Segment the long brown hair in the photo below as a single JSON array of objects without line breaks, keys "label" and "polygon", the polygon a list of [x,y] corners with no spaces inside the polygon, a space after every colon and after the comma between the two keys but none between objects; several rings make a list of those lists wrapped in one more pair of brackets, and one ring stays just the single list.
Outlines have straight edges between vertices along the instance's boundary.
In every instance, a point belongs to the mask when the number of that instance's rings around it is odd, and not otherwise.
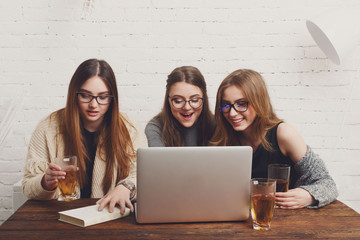
[{"label": "long brown hair", "polygon": [[154,118],[159,120],[163,127],[162,134],[162,138],[165,146],[184,146],[184,140],[180,130],[182,126],[176,119],[172,114],[171,109],[168,98],[170,90],[173,85],[178,82],[185,82],[191,84],[200,88],[202,92],[203,96],[203,106],[202,111],[197,121],[199,127],[198,136],[198,145],[208,145],[208,142],[212,136],[212,123],[214,118],[209,108],[209,103],[207,94],[206,83],[204,78],[200,71],[196,68],[191,66],[183,66],[175,69],[168,75],[166,89],[165,97],[163,107],[160,113],[156,116]]},{"label": "long brown hair", "polygon": [[80,64],[72,77],[68,90],[67,102],[65,108],[59,110],[53,114],[56,118],[59,124],[59,132],[64,142],[64,154],[68,155],[72,154],[77,156],[79,161],[79,181],[81,188],[87,183],[86,169],[86,165],[85,161],[89,161],[85,145],[85,140],[82,133],[83,129],[83,124],[80,116],[78,103],[76,94],[84,83],[90,78],[96,76],[100,77],[106,84],[113,96],[112,101],[105,115],[102,123],[96,134],[96,141],[98,144],[99,155],[106,163],[106,168],[104,177],[102,182],[102,186],[104,194],[108,192],[111,186],[114,176],[114,170],[116,167],[117,177],[116,182],[129,176],[130,166],[135,155],[135,153],[127,125],[131,128],[133,127],[119,111],[118,94],[115,75],[109,64],[103,60],[89,59]]},{"label": "long brown hair", "polygon": [[233,72],[225,78],[219,86],[216,99],[215,118],[217,126],[214,136],[211,141],[211,145],[239,145],[241,134],[236,132],[220,111],[220,106],[225,89],[231,86],[235,86],[241,89],[247,98],[249,102],[255,111],[257,116],[252,124],[252,128],[254,129],[254,137],[261,140],[261,143],[266,150],[273,151],[273,148],[266,138],[267,131],[283,120],[278,118],[273,110],[265,83],[261,75],[255,71],[247,69],[241,69]]}]

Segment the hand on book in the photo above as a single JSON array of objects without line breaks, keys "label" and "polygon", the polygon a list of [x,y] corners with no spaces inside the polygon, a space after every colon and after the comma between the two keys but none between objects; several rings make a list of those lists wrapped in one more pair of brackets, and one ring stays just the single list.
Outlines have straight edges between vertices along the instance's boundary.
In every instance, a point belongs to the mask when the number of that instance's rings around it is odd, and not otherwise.
[{"label": "hand on book", "polygon": [[113,212],[114,208],[116,204],[119,204],[120,208],[120,213],[124,215],[126,207],[130,208],[130,211],[133,212],[134,208],[130,200],[130,190],[125,187],[122,185],[118,185],[118,186],[107,194],[102,198],[95,203],[100,205],[98,210],[102,210],[105,206],[109,205],[108,209],[110,213]]}]

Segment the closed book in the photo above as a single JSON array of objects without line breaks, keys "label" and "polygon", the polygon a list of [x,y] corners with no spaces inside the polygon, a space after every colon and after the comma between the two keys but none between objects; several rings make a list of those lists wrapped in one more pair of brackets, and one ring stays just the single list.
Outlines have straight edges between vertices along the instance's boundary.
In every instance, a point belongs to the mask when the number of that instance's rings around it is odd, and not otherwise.
[{"label": "closed book", "polygon": [[90,206],[84,207],[63,211],[59,212],[60,217],[59,220],[65,222],[76,225],[76,226],[85,227],[104,222],[108,221],[127,216],[130,214],[130,209],[126,208],[124,215],[120,215],[120,209],[116,206],[111,214],[108,210],[108,206],[101,211],[98,210],[99,205],[92,205]]}]

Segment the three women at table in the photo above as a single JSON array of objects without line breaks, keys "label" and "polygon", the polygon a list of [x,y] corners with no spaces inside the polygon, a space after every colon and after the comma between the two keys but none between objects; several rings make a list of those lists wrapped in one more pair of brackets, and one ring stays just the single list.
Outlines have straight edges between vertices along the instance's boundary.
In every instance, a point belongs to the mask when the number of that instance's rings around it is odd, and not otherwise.
[{"label": "three women at table", "polygon": [[216,100],[215,115],[217,127],[215,134],[211,141],[211,145],[218,145],[222,146],[233,145],[238,145],[251,146],[253,151],[252,177],[256,178],[260,177],[267,178],[267,168],[269,163],[283,163],[291,165],[291,170],[290,188],[292,189],[287,192],[280,192],[276,193],[276,204],[282,208],[291,209],[306,207],[321,207],[335,200],[338,194],[335,183],[329,174],[323,162],[304,141],[303,139],[292,126],[278,118],[273,110],[265,83],[260,74],[252,70],[240,69],[232,73],[223,80],[218,89]]},{"label": "three women at table", "polygon": [[27,198],[45,200],[58,198],[57,183],[66,177],[66,173],[57,165],[53,162],[55,157],[67,155],[76,155],[78,159],[78,181],[77,194],[83,198],[101,198],[98,202],[100,210],[109,204],[109,210],[113,211],[115,204],[120,204],[121,213],[125,213],[125,205],[133,211],[131,200],[135,198],[136,191],[134,183],[135,171],[134,165],[136,145],[140,144],[141,138],[131,122],[119,111],[118,92],[114,72],[108,63],[102,60],[90,59],[80,64],[72,77],[68,90],[67,102],[65,108],[58,110],[39,123],[31,138],[28,151],[23,182],[23,191]]},{"label": "three women at table", "polygon": [[[267,177],[267,166],[271,163],[286,163],[292,166],[290,185],[291,190],[284,193],[276,193],[276,204],[283,208],[321,207],[335,200],[338,194],[333,180],[330,176],[323,162],[304,141],[294,128],[277,117],[272,107],[265,83],[260,74],[251,70],[241,69],[232,73],[221,83],[217,93],[215,112],[215,121],[209,108],[206,84],[203,76],[197,68],[187,66],[174,69],[168,77],[163,108],[146,126],[145,131],[149,146],[207,146],[211,138],[211,145],[245,145],[254,148],[253,159],[252,177]],[[142,138],[127,118],[119,112],[118,95],[115,76],[110,66],[103,60],[90,59],[82,63],[75,72],[70,82],[66,106],[50,115],[38,125],[32,136],[29,146],[23,182],[23,192],[29,198],[45,200],[58,198],[57,185],[59,180],[64,179],[66,174],[53,160],[56,156],[75,155],[79,158],[79,179],[78,194],[82,197],[102,198],[98,201],[101,209],[108,205],[111,212],[117,202],[123,213],[126,206],[133,210],[132,201],[136,193],[134,182],[135,168],[134,169],[135,150]],[[215,133],[215,122],[217,126]]]},{"label": "three women at table", "polygon": [[209,109],[209,104],[205,79],[201,73],[197,68],[190,66],[183,66],[175,69],[168,75],[164,103],[161,112],[154,117],[146,126],[145,131],[149,147],[174,146],[206,146],[215,131],[215,123],[213,115]]}]

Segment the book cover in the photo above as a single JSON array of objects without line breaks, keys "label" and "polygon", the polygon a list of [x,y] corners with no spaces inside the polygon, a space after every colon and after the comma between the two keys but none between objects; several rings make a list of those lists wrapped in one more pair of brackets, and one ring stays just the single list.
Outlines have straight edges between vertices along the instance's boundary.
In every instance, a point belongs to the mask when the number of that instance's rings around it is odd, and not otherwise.
[{"label": "book cover", "polygon": [[130,214],[130,209],[126,208],[124,215],[120,215],[120,208],[115,207],[113,212],[111,214],[108,210],[108,207],[106,207],[101,211],[98,210],[99,205],[92,205],[90,206],[84,207],[63,211],[59,212],[60,217],[59,220],[65,222],[81,227],[85,227],[104,222],[108,221],[127,216]]}]

